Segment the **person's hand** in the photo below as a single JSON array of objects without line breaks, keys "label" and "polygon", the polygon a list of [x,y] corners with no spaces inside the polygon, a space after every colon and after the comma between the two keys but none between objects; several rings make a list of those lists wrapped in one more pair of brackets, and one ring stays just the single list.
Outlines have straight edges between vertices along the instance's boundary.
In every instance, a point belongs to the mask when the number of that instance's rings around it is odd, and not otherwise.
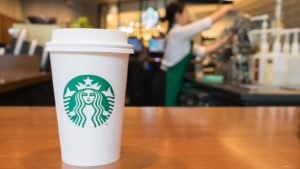
[{"label": "person's hand", "polygon": [[225,5],[223,6],[217,11],[210,15],[210,17],[213,23],[214,23],[220,19],[222,17],[226,15],[231,12],[235,13],[234,12],[236,11],[236,7],[235,9],[234,5]]},{"label": "person's hand", "polygon": [[232,43],[233,42],[234,34],[232,33],[229,34],[224,37],[224,43]]},{"label": "person's hand", "polygon": [[230,33],[221,38],[221,40],[220,40],[222,45],[220,46],[223,46],[225,44],[229,44],[233,42],[234,36],[236,34]]},{"label": "person's hand", "polygon": [[234,5],[226,5],[221,8],[226,12],[224,13],[235,12],[236,10],[236,9]]}]

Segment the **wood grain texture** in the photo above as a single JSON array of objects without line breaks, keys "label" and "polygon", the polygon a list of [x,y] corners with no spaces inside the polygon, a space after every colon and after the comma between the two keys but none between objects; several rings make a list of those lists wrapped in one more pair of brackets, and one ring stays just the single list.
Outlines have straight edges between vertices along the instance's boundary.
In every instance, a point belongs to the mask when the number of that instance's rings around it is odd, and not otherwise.
[{"label": "wood grain texture", "polygon": [[[143,168],[152,169],[160,168],[165,169],[258,169],[280,169],[284,168],[295,169],[300,169],[300,108],[291,107],[287,108],[254,108],[125,108],[124,124],[121,159],[113,164],[100,167],[96,167],[92,169],[139,169]],[[63,164],[60,159],[60,153],[55,111],[53,107],[0,107],[0,163],[1,169],[54,169],[58,168],[69,169],[80,169],[80,167],[74,167]]]}]

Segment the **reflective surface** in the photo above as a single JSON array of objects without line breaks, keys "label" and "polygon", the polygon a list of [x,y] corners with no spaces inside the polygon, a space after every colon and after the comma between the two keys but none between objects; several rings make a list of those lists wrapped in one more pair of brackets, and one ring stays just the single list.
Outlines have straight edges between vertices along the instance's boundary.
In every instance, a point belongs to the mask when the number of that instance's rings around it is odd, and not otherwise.
[{"label": "reflective surface", "polygon": [[[220,169],[226,168],[235,169],[275,169],[279,168],[300,169],[300,108],[291,107],[287,108],[252,108],[137,108],[126,108],[125,112],[122,148],[122,155],[120,160],[112,164],[100,167],[88,167],[88,169],[126,169],[155,168],[166,169],[170,168],[187,169],[209,169],[213,168]],[[0,137],[1,141],[0,148],[0,169],[12,168],[39,169],[43,168],[84,169],[81,167],[76,167],[63,164],[60,159],[59,145],[54,107],[0,107]]]},{"label": "reflective surface", "polygon": [[51,81],[51,75],[50,73],[46,73],[40,72],[40,60],[38,57],[20,56],[22,57],[5,55],[6,56],[0,56],[0,93],[2,93],[14,90],[20,89],[20,88],[44,82],[48,82]]}]

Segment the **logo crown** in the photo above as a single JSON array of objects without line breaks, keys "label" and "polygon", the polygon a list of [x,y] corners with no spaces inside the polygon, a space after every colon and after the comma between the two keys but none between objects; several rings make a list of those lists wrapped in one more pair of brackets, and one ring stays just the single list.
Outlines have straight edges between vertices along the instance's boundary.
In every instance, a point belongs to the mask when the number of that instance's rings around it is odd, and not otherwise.
[{"label": "logo crown", "polygon": [[77,86],[76,84],[76,87],[78,90],[89,89],[99,90],[101,87],[102,86],[97,83],[92,84],[94,83],[92,83],[93,80],[88,77],[84,80],[83,79],[84,83],[84,84],[79,82]]}]

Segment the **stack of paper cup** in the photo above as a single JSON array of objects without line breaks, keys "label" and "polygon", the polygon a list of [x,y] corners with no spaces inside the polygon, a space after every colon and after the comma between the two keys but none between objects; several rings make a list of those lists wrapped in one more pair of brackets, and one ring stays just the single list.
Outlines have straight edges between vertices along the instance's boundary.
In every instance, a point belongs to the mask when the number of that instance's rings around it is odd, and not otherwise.
[{"label": "stack of paper cup", "polygon": [[62,159],[65,163],[78,166],[94,166],[107,164],[115,161],[119,159],[120,155],[122,123],[128,63],[128,55],[132,52],[132,46],[127,44],[127,35],[123,32],[112,30],[90,29],[55,29],[52,35],[52,41],[47,43],[46,50],[50,52],[51,65],[59,132],[61,148]]}]

